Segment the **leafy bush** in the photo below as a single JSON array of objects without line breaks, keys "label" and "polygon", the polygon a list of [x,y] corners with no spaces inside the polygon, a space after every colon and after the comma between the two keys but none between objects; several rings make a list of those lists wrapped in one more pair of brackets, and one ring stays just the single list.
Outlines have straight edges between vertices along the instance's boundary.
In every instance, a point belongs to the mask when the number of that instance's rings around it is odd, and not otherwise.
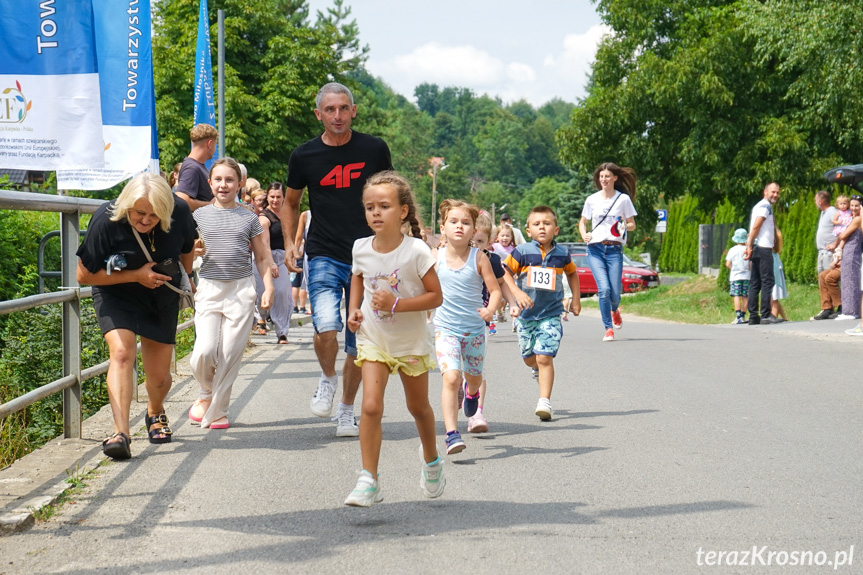
[{"label": "leafy bush", "polygon": [[[0,402],[5,402],[62,377],[62,304],[55,304],[8,315],[2,335],[6,345],[0,358],[0,378],[3,382],[0,392]],[[63,423],[62,394],[56,393],[42,400],[3,422],[0,428],[0,468],[62,433]],[[100,332],[91,300],[84,300],[81,306],[82,367],[93,366],[108,359],[108,351]],[[106,379],[103,375],[84,382],[82,389],[82,412],[85,419],[97,411],[108,402]],[[31,265],[22,281],[24,293],[31,291],[36,278],[36,270]]]}]

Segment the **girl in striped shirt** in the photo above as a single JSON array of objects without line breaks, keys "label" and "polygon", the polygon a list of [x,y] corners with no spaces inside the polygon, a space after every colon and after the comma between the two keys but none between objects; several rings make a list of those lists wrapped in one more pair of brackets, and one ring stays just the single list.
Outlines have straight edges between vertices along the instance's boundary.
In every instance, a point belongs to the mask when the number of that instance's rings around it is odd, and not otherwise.
[{"label": "girl in striped shirt", "polygon": [[238,374],[249,330],[253,321],[256,296],[250,253],[250,246],[264,286],[261,302],[261,309],[269,309],[273,298],[273,275],[279,272],[264,241],[263,229],[257,215],[236,202],[241,174],[239,166],[233,158],[221,158],[214,163],[210,172],[210,183],[214,197],[214,202],[200,208],[193,213],[206,249],[199,274],[200,278],[195,296],[195,317],[196,339],[190,362],[194,376],[200,387],[199,397],[189,410],[189,418],[200,423],[202,428],[225,429],[229,427],[228,410],[233,382]]}]

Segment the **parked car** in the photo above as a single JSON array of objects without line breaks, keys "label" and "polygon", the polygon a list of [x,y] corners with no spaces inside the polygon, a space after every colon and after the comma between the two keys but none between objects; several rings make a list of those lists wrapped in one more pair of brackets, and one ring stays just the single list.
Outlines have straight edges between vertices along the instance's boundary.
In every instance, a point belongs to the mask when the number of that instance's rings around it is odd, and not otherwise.
[{"label": "parked car", "polygon": [[[635,267],[624,264],[622,270],[622,285],[624,293],[636,292],[659,286],[660,282],[658,274],[649,268]],[[580,285],[580,291],[582,295],[591,295],[597,293],[597,285],[588,263],[586,252],[573,253],[572,258],[576,266]]]},{"label": "parked car", "polygon": [[[559,244],[567,248],[570,254],[586,254],[587,250],[587,244],[583,242],[560,242]],[[631,259],[624,252],[623,257],[623,265],[626,266],[638,268],[642,268],[646,270],[653,271],[650,265],[643,262]]]}]

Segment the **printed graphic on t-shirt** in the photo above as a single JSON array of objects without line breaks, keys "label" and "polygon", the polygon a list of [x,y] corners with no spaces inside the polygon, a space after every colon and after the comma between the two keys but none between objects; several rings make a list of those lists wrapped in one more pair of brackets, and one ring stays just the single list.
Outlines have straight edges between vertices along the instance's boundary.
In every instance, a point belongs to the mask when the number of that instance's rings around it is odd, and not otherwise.
[{"label": "printed graphic on t-shirt", "polygon": [[610,232],[611,236],[618,238],[624,237],[626,233],[625,223],[622,217],[618,216],[616,219],[615,223],[611,225]]},{"label": "printed graphic on t-shirt", "polygon": [[[370,278],[372,292],[389,289],[396,297],[400,297],[399,290],[399,285],[401,282],[398,275],[399,268],[388,274],[376,274]],[[375,316],[378,321],[394,321],[394,314],[386,310],[374,310]]]},{"label": "printed graphic on t-shirt", "polygon": [[352,180],[358,179],[361,175],[361,170],[366,166],[365,162],[348,164],[344,166],[339,165],[333,168],[320,182],[321,187],[334,186],[337,188],[350,188]]}]

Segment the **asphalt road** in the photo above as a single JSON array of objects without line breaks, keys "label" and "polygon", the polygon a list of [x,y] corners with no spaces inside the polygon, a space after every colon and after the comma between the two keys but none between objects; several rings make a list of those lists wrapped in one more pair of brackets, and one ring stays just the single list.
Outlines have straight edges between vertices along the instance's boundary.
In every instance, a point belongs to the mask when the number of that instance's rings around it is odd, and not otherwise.
[{"label": "asphalt road", "polygon": [[[384,502],[367,510],[342,506],[361,468],[358,440],[335,438],[335,423],[312,416],[307,408],[319,374],[307,326],[292,331],[290,346],[276,346],[273,335],[256,339],[234,390],[229,431],[201,430],[185,416],[193,394],[193,385],[172,395],[169,410],[176,436],[172,445],[150,446],[139,432],[130,462],[105,464],[55,516],[24,532],[0,538],[0,573],[131,574],[154,573],[533,573],[778,573],[863,572],[863,418],[861,414],[860,341],[840,334],[850,323],[818,322],[772,326],[691,326],[626,318],[615,343],[603,343],[599,315],[590,311],[566,324],[553,397],[554,420],[541,423],[534,414],[538,387],[522,363],[508,322],[490,342],[487,364],[489,434],[466,436],[467,450],[446,460],[447,487],[443,498],[425,501],[420,493],[416,430],[406,409],[400,382],[392,377],[388,391],[381,468]],[[431,390],[440,432],[439,374],[433,374]]]}]

